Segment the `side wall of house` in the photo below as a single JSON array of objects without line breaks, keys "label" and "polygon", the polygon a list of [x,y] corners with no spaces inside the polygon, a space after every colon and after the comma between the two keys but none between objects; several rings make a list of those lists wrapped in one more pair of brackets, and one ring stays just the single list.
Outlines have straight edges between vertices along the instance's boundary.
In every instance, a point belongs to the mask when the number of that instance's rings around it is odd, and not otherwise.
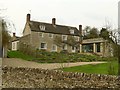
[{"label": "side wall of house", "polygon": [[27,48],[25,47],[30,47],[31,43],[30,45],[30,34],[25,36],[24,36],[20,38],[19,43],[19,50],[22,51],[25,49]]},{"label": "side wall of house", "polygon": [[31,32],[30,27],[28,22],[27,22],[24,29],[23,33],[23,37],[24,36],[31,34]]}]

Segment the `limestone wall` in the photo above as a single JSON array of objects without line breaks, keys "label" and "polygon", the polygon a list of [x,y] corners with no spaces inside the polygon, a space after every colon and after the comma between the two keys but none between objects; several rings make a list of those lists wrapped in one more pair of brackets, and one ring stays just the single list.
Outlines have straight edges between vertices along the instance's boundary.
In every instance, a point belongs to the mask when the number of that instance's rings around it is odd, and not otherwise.
[{"label": "limestone wall", "polygon": [[3,87],[6,88],[14,88],[12,87],[21,88],[104,88],[103,90],[105,90],[105,88],[116,88],[120,88],[120,81],[117,76],[104,75],[96,74],[91,74],[79,73],[65,72],[57,70],[48,70],[38,69],[22,68],[18,68],[4,67],[3,70]]}]

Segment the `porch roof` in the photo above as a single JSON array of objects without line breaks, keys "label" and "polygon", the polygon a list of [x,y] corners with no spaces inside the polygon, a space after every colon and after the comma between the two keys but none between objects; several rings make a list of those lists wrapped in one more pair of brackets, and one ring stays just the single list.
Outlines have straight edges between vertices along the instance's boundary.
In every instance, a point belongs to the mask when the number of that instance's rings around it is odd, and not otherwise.
[{"label": "porch roof", "polygon": [[104,42],[107,41],[102,38],[95,38],[91,39],[86,39],[82,41],[82,45],[83,44],[96,43]]}]

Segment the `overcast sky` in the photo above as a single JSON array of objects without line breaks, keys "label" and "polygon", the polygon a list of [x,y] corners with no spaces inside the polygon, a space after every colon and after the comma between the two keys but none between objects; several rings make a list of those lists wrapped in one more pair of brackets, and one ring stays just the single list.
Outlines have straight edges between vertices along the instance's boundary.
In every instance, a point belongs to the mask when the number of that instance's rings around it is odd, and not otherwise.
[{"label": "overcast sky", "polygon": [[13,27],[11,30],[11,32],[15,32],[18,34],[16,35],[21,35],[25,25],[26,19],[26,14],[29,13],[31,14],[31,20],[35,20],[38,21],[51,23],[51,19],[54,18],[56,18],[56,23],[62,25],[74,26],[78,28],[78,25],[83,25],[83,27],[87,26],[96,27],[100,29],[101,28],[105,25],[106,22],[108,22],[111,24],[112,28],[117,28],[118,16],[118,1],[120,0],[0,0],[0,9],[6,9],[0,11],[0,14],[3,18],[3,16],[9,21],[15,24],[16,31]]}]

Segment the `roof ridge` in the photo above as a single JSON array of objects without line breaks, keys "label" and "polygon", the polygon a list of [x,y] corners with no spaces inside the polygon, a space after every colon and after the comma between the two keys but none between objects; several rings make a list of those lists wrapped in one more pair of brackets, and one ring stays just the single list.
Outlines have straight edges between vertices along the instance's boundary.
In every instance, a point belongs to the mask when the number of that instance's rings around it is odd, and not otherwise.
[{"label": "roof ridge", "polygon": [[[77,28],[77,27],[64,25],[56,24],[56,26],[61,26],[73,28]],[[52,25],[52,23],[47,23],[45,22],[33,21],[33,20],[29,22],[32,22],[41,23],[48,24]]]}]

